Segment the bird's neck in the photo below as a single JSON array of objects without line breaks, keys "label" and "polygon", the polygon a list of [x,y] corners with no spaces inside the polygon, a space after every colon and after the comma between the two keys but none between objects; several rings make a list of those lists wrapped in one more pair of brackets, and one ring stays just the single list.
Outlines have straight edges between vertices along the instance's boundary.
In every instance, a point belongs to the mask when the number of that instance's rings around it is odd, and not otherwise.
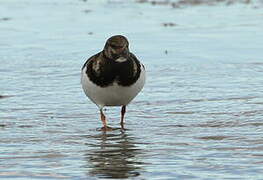
[{"label": "bird's neck", "polygon": [[107,56],[107,53],[106,55],[105,50],[103,50],[102,53],[102,55],[104,59],[113,63],[122,63],[128,61],[129,57],[124,57],[114,58]]}]

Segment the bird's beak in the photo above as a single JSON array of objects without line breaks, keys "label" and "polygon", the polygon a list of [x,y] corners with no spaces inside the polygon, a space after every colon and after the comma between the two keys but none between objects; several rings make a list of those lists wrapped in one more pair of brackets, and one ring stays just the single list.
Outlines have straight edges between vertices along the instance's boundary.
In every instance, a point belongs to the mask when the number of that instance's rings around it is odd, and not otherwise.
[{"label": "bird's beak", "polygon": [[124,51],[125,47],[120,47],[122,48],[116,48],[115,51],[118,55],[119,54]]}]

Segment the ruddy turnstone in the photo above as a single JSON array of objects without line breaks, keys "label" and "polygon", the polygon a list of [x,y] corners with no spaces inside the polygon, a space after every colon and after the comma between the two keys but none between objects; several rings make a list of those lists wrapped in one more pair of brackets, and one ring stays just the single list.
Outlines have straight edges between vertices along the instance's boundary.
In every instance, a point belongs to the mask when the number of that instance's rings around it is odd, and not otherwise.
[{"label": "ruddy turnstone", "polygon": [[124,116],[126,111],[126,107],[135,97],[142,89],[145,83],[146,74],[144,65],[138,60],[134,54],[129,51],[129,43],[126,37],[120,35],[116,35],[111,37],[107,40],[103,50],[89,58],[85,63],[82,68],[81,75],[81,81],[82,87],[87,97],[99,107],[101,120],[103,124],[102,130],[106,131],[111,129],[107,124],[106,118],[103,112],[103,108],[106,106],[122,106],[121,111],[121,119],[120,123],[122,128],[124,128]]}]

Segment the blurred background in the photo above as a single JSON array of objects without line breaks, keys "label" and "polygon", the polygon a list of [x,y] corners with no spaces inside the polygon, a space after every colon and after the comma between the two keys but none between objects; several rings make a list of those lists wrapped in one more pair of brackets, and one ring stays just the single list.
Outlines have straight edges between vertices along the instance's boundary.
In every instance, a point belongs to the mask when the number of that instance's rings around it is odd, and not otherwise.
[{"label": "blurred background", "polygon": [[[0,178],[9,179],[160,179],[262,179],[263,133],[263,77],[263,42],[263,0],[257,0],[93,0],[0,0]],[[82,91],[80,83],[80,68],[90,56],[102,50],[106,39],[115,34],[125,35],[129,40],[131,50],[147,68],[147,83],[142,92],[127,108],[126,131],[118,130],[105,133],[98,130],[101,126],[97,107],[87,99]],[[119,127],[120,108],[108,108],[106,112],[111,127]]]}]

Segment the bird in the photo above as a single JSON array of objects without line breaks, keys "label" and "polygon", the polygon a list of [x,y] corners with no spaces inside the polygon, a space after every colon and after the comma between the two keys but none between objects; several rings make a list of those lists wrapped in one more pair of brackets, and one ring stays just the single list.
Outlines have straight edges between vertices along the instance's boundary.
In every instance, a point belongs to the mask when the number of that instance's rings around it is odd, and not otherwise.
[{"label": "bird", "polygon": [[129,49],[129,44],[128,40],[125,36],[121,35],[114,35],[106,40],[103,50],[87,59],[83,66],[81,70],[81,82],[83,90],[86,95],[99,109],[100,114],[100,118],[103,124],[102,130],[107,131],[114,130],[107,125],[107,121],[106,117],[103,112],[105,106],[121,106],[121,117],[120,124],[122,129],[124,129],[124,116],[126,112],[126,107],[137,95],[143,88],[145,84],[146,78],[146,72],[145,67]]}]

